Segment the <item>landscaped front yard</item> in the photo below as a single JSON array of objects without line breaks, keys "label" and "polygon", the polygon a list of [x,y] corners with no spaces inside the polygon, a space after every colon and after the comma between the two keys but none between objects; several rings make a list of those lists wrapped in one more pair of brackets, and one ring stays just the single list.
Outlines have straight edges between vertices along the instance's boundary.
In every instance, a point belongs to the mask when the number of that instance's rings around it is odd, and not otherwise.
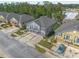
[{"label": "landscaped front yard", "polygon": [[1,27],[6,28],[13,26],[9,23],[5,23],[1,25]]},{"label": "landscaped front yard", "polygon": [[41,40],[38,44],[39,44],[49,49],[51,49],[53,45],[53,44],[45,40]]},{"label": "landscaped front yard", "polygon": [[53,30],[56,30],[60,25],[61,24],[55,23],[53,26]]},{"label": "landscaped front yard", "polygon": [[[51,49],[55,44],[56,46],[57,41],[53,35],[51,37],[47,38],[45,38],[39,42],[37,43],[40,45],[51,50]],[[45,52],[47,51],[42,48],[38,46],[35,46],[37,50],[44,53]]]},{"label": "landscaped front yard", "polygon": [[26,31],[20,30],[19,30],[15,32],[16,34],[21,35]]},{"label": "landscaped front yard", "polygon": [[24,27],[22,28],[21,28],[15,32],[11,34],[11,36],[16,37],[23,34],[27,32],[27,31]]}]

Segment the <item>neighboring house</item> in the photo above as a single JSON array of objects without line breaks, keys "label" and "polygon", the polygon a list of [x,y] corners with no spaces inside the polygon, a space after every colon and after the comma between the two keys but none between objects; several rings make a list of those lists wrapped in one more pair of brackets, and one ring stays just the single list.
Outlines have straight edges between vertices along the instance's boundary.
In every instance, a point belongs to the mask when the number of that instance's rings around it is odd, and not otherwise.
[{"label": "neighboring house", "polygon": [[65,18],[63,19],[63,23],[67,23],[68,22],[73,21],[77,18],[76,17],[79,13],[76,11],[66,11],[65,14]]},{"label": "neighboring house", "polygon": [[14,13],[10,13],[7,19],[11,21],[10,22],[16,25],[17,26],[21,27],[26,25],[26,23],[32,21],[34,18],[32,16],[24,14],[20,15]]},{"label": "neighboring house", "polygon": [[79,20],[79,13],[76,17],[76,20]]},{"label": "neighboring house", "polygon": [[19,23],[20,15],[19,15],[15,13],[9,13],[8,17],[7,15],[7,20],[14,26],[19,26]]},{"label": "neighboring house", "polygon": [[8,13],[6,12],[0,12],[0,22],[3,23],[1,22],[6,22],[8,20],[6,20]]},{"label": "neighboring house", "polygon": [[50,34],[48,33],[50,32],[54,29],[52,29],[52,25],[56,23],[56,21],[55,20],[50,18],[46,16],[41,16],[41,17],[33,21],[26,23],[27,27],[27,30],[33,32],[40,34],[43,36]]},{"label": "neighboring house", "polygon": [[76,21],[69,22],[62,25],[55,31],[56,33],[55,32],[56,39],[60,40],[61,39],[64,41],[68,42],[79,45],[79,21],[76,20]]},{"label": "neighboring house", "polygon": [[14,26],[22,27],[23,26],[28,22],[32,21],[34,18],[32,16],[24,14],[21,15],[14,13],[1,12],[0,13],[0,22],[4,22],[5,21],[9,22]]}]

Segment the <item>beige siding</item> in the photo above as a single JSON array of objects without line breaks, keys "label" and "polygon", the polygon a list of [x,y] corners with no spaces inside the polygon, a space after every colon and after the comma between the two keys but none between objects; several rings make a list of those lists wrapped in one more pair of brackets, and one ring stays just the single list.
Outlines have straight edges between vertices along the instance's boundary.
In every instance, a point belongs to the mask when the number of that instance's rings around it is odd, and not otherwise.
[{"label": "beige siding", "polygon": [[69,37],[70,35],[70,39],[68,41],[73,43],[74,45],[75,43],[75,42],[79,37],[79,32],[77,31],[72,31],[70,32],[65,32],[61,34],[63,35],[56,35],[56,38],[60,38],[58,39],[62,38],[63,40],[64,41],[65,41],[64,37],[68,35]]}]

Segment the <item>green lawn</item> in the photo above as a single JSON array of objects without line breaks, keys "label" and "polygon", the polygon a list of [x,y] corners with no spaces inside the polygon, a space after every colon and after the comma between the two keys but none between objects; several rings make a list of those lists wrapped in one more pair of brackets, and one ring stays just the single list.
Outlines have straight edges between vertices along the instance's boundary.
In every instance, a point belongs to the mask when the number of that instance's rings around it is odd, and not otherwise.
[{"label": "green lawn", "polygon": [[53,30],[56,30],[60,25],[57,23],[56,22],[53,26]]},{"label": "green lawn", "polygon": [[35,46],[35,47],[39,52],[44,53],[47,51],[42,48],[36,45]]},{"label": "green lawn", "polygon": [[45,40],[41,40],[38,44],[39,44],[49,49],[51,49],[53,45],[54,44],[52,44],[49,42]]}]

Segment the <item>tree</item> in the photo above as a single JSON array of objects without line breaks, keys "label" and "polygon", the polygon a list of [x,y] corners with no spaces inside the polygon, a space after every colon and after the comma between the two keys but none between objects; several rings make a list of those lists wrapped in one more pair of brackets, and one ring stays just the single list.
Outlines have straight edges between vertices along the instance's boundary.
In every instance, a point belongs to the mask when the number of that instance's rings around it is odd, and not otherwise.
[{"label": "tree", "polygon": [[54,9],[56,10],[53,12],[53,15],[58,22],[62,23],[62,21],[64,18],[63,9],[63,5],[61,3],[57,3],[59,4],[55,5]]},{"label": "tree", "polygon": [[60,3],[56,4],[52,4],[51,2],[46,1],[42,2],[45,4],[42,5],[38,3],[36,5],[30,4],[26,2],[22,2],[18,3],[20,2],[14,3],[8,3],[0,4],[0,11],[12,12],[22,14],[29,14],[36,18],[40,17],[41,16],[47,16],[51,18],[52,18],[52,12],[54,17],[55,17],[55,20],[56,18],[59,22],[62,21],[63,17],[62,10],[62,4]]},{"label": "tree", "polygon": [[53,4],[50,2],[46,1],[42,2],[44,3],[45,11],[47,16],[52,17],[53,8]]}]

